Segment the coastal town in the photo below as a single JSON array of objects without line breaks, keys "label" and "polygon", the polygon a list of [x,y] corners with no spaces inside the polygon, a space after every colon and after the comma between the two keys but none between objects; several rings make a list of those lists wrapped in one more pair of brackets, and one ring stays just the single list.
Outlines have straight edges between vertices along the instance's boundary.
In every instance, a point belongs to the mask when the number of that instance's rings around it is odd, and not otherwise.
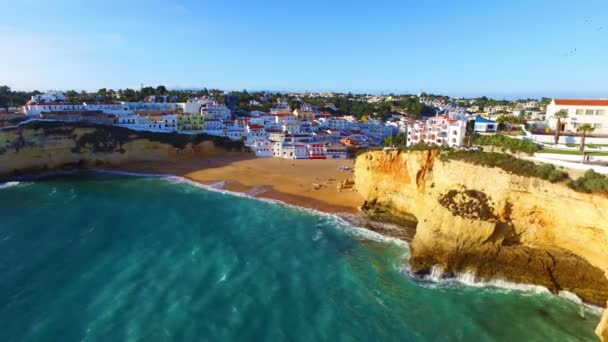
[{"label": "coastal town", "polygon": [[[34,121],[60,121],[119,126],[138,131],[187,134],[204,134],[242,141],[256,157],[294,159],[351,159],[358,150],[372,148],[405,148],[420,145],[456,148],[472,148],[474,141],[466,138],[473,134],[492,135],[497,133],[515,139],[531,141],[543,148],[533,157],[538,161],[583,170],[593,169],[601,173],[608,173],[608,154],[605,150],[608,146],[608,99],[548,99],[496,100],[485,98],[465,99],[420,93],[416,95],[360,95],[333,93],[223,92],[218,90],[206,91],[181,91],[175,96],[163,86],[155,88],[142,86],[139,99],[127,92],[102,89],[94,93],[49,91],[45,93],[35,92],[23,105],[15,106],[13,101],[5,101],[4,108],[0,108],[1,126],[8,126]],[[10,88],[4,87],[4,93],[10,93]]]}]

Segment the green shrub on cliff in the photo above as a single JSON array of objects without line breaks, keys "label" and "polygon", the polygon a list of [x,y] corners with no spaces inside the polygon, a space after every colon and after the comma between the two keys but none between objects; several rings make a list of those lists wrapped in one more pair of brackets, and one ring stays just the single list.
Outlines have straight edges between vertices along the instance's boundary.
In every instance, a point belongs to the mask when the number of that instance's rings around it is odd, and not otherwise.
[{"label": "green shrub on cliff", "polygon": [[588,170],[584,175],[584,176],[577,179],[569,182],[568,186],[578,192],[595,193],[608,194],[608,177],[600,174],[592,170]]},{"label": "green shrub on cliff", "polygon": [[492,152],[481,152],[459,151],[444,153],[439,158],[444,161],[453,160],[459,160],[476,165],[480,165],[490,167],[497,167],[511,173],[522,176],[539,178],[552,182],[556,182],[567,179],[569,177],[567,173],[558,169],[553,164],[536,164],[530,161],[521,159],[508,154]]},{"label": "green shrub on cliff", "polygon": [[482,135],[478,133],[474,133],[465,137],[465,142],[470,145],[493,146],[504,148],[509,150],[513,153],[519,152],[526,153],[531,155],[539,151],[540,147],[535,143],[531,141],[507,137],[507,136],[500,134],[486,135]]}]

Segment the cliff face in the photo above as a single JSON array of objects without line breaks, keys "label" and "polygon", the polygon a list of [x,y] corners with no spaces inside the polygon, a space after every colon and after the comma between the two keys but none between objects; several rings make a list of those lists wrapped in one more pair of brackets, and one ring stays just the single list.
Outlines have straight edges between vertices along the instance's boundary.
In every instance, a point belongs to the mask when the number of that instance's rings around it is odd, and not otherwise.
[{"label": "cliff face", "polygon": [[157,134],[136,132],[117,127],[107,126],[93,126],[50,124],[46,126],[22,127],[16,129],[0,130],[0,178],[19,174],[57,169],[65,167],[78,167],[112,165],[117,165],[130,162],[149,161],[176,161],[182,159],[213,156],[223,154],[230,150],[240,151],[239,143],[217,144],[214,139],[193,139],[190,143],[182,137],[177,145],[163,140],[170,140],[167,135],[163,136]]},{"label": "cliff face", "polygon": [[566,290],[576,294],[588,303],[604,306],[608,297],[608,281],[603,272],[608,269],[608,198],[576,192],[560,184],[553,184],[543,180],[512,175],[495,168],[487,168],[456,161],[442,162],[436,158],[436,151],[413,152],[379,151],[361,154],[356,161],[355,179],[356,187],[366,201],[362,209],[371,213],[399,213],[413,216],[417,221],[415,236],[411,244],[410,266],[415,273],[428,273],[433,266],[439,266],[447,273],[474,272],[478,278],[501,278],[522,283],[540,284],[554,291]]}]

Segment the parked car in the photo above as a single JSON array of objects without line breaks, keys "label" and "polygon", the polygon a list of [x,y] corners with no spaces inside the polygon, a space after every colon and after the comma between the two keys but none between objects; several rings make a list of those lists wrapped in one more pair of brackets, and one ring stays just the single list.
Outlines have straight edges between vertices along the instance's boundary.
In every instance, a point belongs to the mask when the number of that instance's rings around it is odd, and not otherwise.
[{"label": "parked car", "polygon": [[466,148],[467,151],[478,152],[484,151],[482,150],[484,149],[480,146],[474,146]]}]

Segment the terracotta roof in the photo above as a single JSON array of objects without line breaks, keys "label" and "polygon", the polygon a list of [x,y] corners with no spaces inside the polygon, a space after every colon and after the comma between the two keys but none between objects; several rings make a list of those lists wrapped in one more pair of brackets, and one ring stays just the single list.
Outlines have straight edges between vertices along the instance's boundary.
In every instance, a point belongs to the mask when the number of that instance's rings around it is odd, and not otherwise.
[{"label": "terracotta roof", "polygon": [[590,106],[608,106],[608,100],[591,100],[571,99],[555,99],[555,104],[558,105],[569,105]]}]

